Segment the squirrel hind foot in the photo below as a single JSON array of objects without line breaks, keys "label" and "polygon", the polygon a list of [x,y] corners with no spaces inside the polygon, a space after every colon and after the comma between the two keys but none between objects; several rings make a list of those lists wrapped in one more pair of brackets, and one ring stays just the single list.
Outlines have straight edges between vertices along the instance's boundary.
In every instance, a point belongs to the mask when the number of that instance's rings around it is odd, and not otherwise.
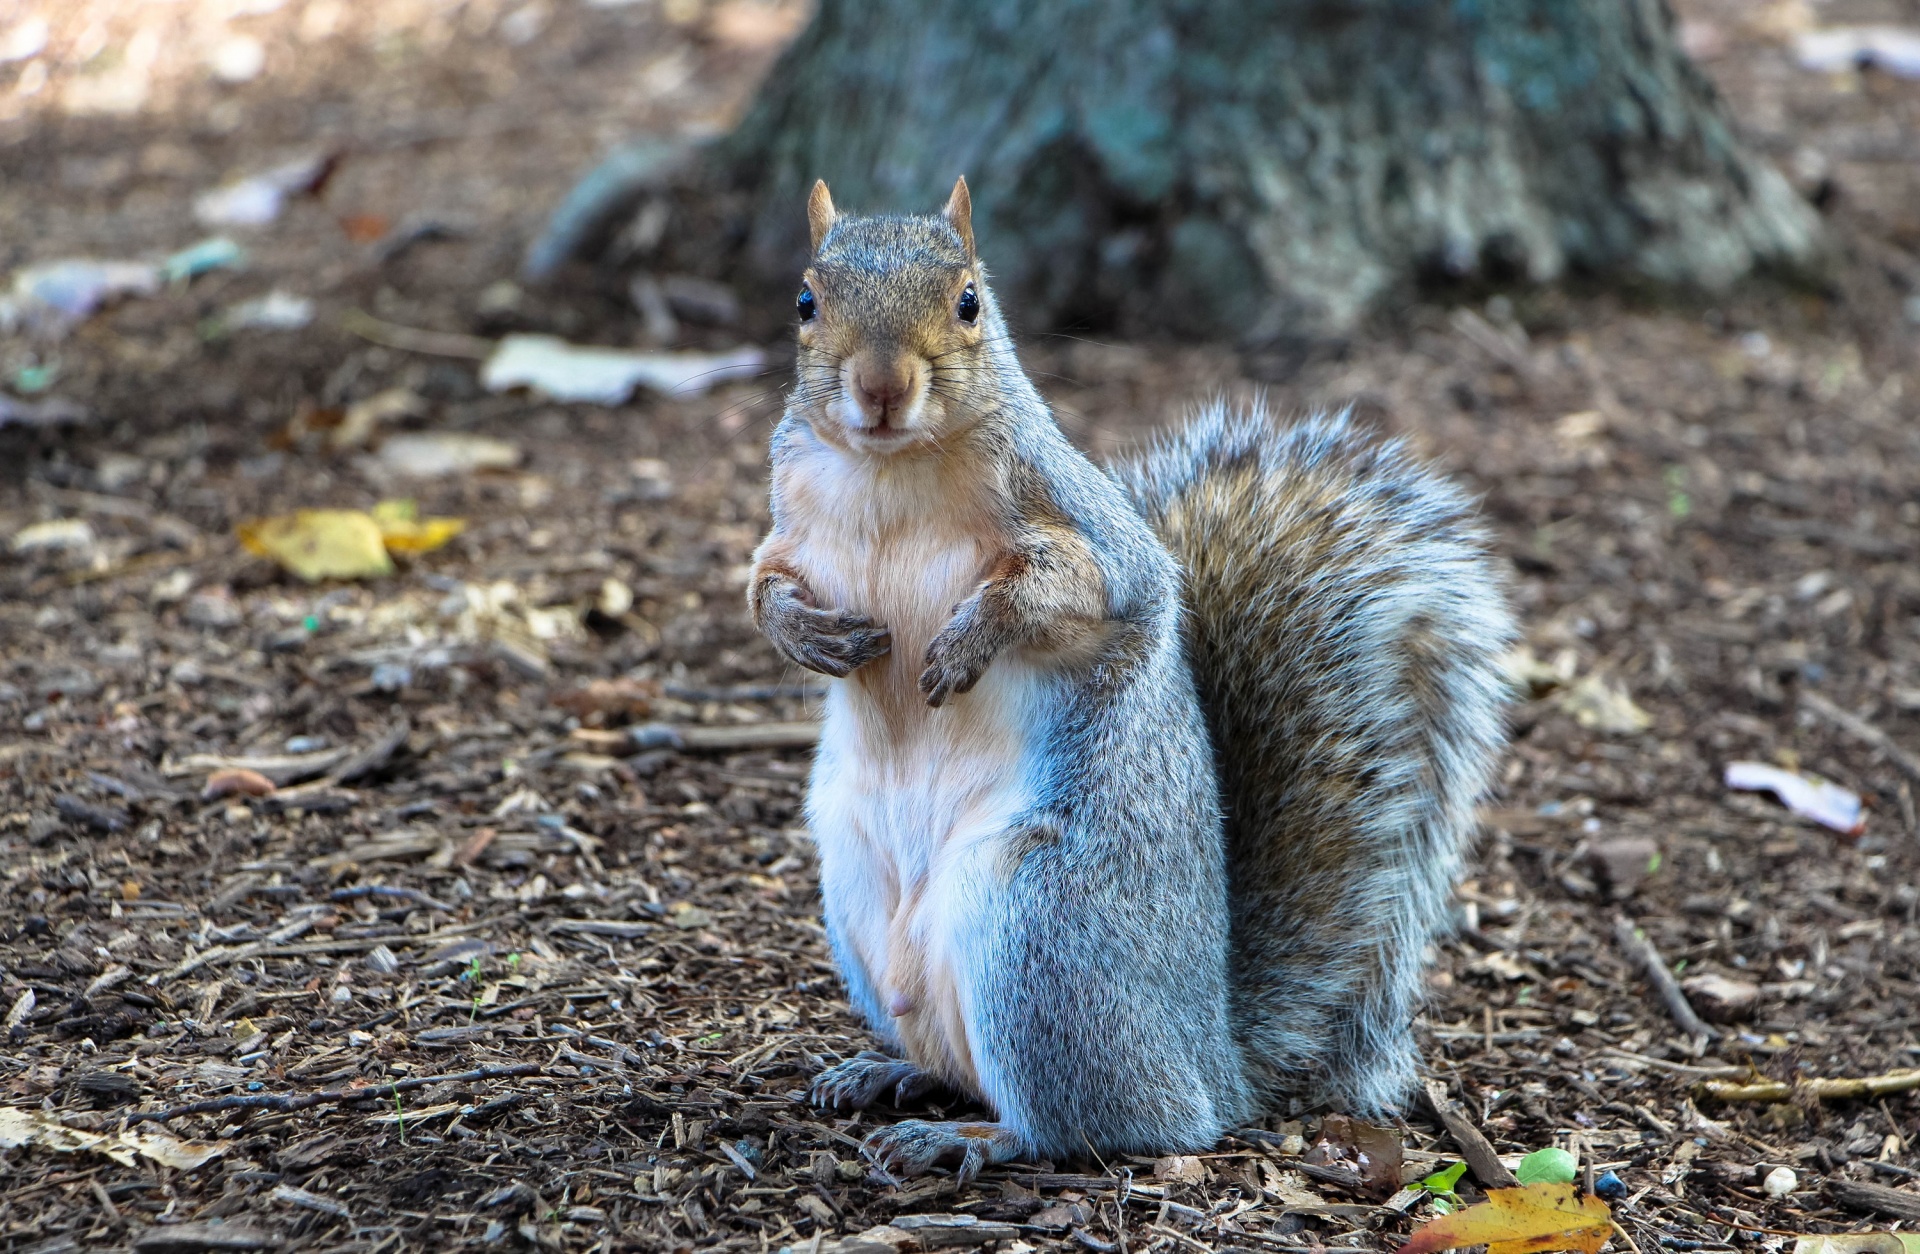
[{"label": "squirrel hind foot", "polygon": [[1017,1160],[1025,1153],[1024,1137],[1005,1124],[977,1122],[969,1123],[908,1120],[874,1131],[863,1144],[863,1152],[880,1171],[899,1176],[925,1175],[940,1163],[955,1162],[955,1183],[960,1188],[973,1181],[984,1167]]},{"label": "squirrel hind foot", "polygon": [[903,1107],[941,1088],[939,1081],[911,1064],[869,1051],[828,1068],[817,1075],[809,1086],[808,1101],[815,1106],[839,1111],[860,1110],[874,1104],[890,1093],[894,1107]]}]

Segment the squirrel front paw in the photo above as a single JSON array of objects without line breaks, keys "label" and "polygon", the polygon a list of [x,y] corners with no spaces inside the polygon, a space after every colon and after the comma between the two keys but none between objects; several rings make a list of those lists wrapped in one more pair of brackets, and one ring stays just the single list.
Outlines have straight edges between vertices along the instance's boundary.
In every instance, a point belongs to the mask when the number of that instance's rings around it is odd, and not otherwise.
[{"label": "squirrel front paw", "polygon": [[770,587],[756,608],[761,630],[782,654],[807,669],[842,679],[862,666],[889,653],[892,644],[889,630],[869,617],[849,611],[819,608],[801,585],[785,580],[782,586]]},{"label": "squirrel front paw", "polygon": [[976,594],[960,605],[952,618],[934,638],[925,652],[925,668],[918,681],[919,689],[930,707],[939,708],[951,694],[968,692],[975,687],[1000,649],[985,619],[980,596]]}]

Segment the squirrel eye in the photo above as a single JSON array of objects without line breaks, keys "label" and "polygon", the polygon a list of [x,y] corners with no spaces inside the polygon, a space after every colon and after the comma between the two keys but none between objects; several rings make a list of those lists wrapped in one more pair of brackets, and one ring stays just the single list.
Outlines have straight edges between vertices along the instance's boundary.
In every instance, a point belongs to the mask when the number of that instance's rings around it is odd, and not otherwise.
[{"label": "squirrel eye", "polygon": [[979,300],[973,283],[969,282],[960,296],[957,307],[958,317],[964,322],[971,324],[977,319],[980,311]]},{"label": "squirrel eye", "polygon": [[799,319],[803,322],[811,321],[815,317],[817,310],[815,298],[809,285],[803,284],[796,301],[796,307]]}]

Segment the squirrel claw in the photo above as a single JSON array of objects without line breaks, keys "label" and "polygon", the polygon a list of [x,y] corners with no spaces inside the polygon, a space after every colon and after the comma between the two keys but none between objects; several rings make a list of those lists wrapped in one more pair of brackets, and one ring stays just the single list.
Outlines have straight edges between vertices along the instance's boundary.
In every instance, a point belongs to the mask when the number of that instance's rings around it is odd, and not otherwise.
[{"label": "squirrel claw", "polygon": [[940,1162],[957,1160],[955,1180],[961,1187],[971,1182],[985,1166],[1011,1161],[1020,1157],[1024,1147],[1021,1137],[1003,1124],[942,1122],[908,1120],[874,1131],[862,1145],[863,1154],[884,1171],[904,1176],[924,1175]]},{"label": "squirrel claw", "polygon": [[911,1064],[868,1051],[822,1071],[813,1080],[808,1091],[808,1100],[812,1105],[837,1110],[860,1110],[874,1103],[891,1089],[898,1105],[938,1088],[938,1083]]},{"label": "squirrel claw", "polygon": [[942,642],[938,638],[928,650],[927,665],[918,680],[919,690],[931,708],[940,708],[952,694],[969,692],[976,686],[985,670],[960,662],[951,648],[943,647]]},{"label": "squirrel claw", "polygon": [[785,650],[792,659],[809,669],[842,679],[867,663],[886,655],[891,649],[891,632],[866,616],[843,611],[806,610],[794,615]]}]

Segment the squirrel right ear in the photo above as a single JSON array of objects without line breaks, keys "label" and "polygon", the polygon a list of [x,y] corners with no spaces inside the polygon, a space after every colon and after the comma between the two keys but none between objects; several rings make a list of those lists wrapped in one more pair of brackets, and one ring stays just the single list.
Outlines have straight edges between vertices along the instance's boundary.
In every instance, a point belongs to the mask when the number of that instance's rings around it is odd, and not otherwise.
[{"label": "squirrel right ear", "polygon": [[975,253],[975,243],[971,223],[971,208],[970,193],[965,179],[963,175],[957,179],[942,215],[959,235],[970,259]]},{"label": "squirrel right ear", "polygon": [[817,252],[837,217],[827,184],[824,179],[816,180],[809,197],[807,209],[813,249]]}]

